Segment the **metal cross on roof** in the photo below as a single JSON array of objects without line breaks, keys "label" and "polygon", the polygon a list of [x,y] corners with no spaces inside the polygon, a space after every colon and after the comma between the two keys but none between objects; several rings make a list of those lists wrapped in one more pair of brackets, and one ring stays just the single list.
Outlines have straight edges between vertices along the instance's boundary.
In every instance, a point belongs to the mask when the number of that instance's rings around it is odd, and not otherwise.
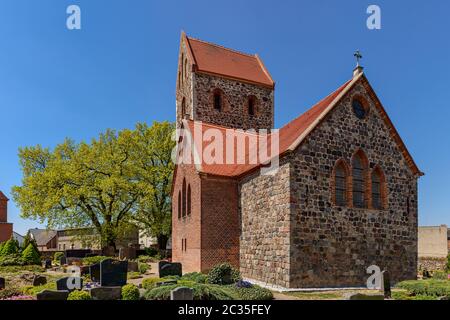
[{"label": "metal cross on roof", "polygon": [[361,66],[360,65],[360,59],[364,58],[363,57],[360,51],[358,49],[354,54],[355,59],[356,57],[357,63],[357,67]]}]

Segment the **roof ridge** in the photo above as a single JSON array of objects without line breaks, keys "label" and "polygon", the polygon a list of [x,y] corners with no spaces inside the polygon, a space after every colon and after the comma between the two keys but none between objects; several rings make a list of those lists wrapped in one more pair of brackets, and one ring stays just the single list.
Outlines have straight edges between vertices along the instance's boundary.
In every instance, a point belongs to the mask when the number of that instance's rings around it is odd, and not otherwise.
[{"label": "roof ridge", "polygon": [[192,40],[200,42],[214,46],[225,50],[233,52],[239,54],[257,59],[256,54],[252,54],[236,50],[236,49],[229,48],[222,45],[221,45],[207,41],[200,39],[187,36],[186,37],[190,40]]}]

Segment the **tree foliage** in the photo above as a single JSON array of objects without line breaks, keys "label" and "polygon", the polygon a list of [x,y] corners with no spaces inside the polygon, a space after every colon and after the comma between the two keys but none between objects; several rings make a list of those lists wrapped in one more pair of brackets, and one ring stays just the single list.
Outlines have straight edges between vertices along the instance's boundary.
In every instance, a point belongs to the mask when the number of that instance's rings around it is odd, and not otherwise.
[{"label": "tree foliage", "polygon": [[37,249],[30,243],[24,250],[22,253],[22,259],[25,264],[30,265],[38,265],[42,262],[41,261],[40,255]]},{"label": "tree foliage", "polygon": [[17,240],[11,238],[3,244],[1,252],[0,251],[0,256],[4,256],[16,254],[19,252],[19,246]]},{"label": "tree foliage", "polygon": [[[171,210],[169,189],[171,185],[173,166],[170,157],[175,142],[171,140],[173,125],[167,122],[155,123],[150,127],[144,124],[138,124],[134,130],[125,129],[119,132],[108,130],[89,143],[83,142],[77,143],[69,139],[58,145],[52,150],[39,146],[19,148],[19,156],[23,174],[22,186],[13,187],[13,198],[21,209],[23,218],[36,219],[52,228],[94,227],[101,236],[103,246],[114,246],[125,228],[129,228],[131,224],[139,223],[150,229],[154,236],[170,234],[170,220]],[[147,219],[142,219],[145,214],[152,215]]]}]

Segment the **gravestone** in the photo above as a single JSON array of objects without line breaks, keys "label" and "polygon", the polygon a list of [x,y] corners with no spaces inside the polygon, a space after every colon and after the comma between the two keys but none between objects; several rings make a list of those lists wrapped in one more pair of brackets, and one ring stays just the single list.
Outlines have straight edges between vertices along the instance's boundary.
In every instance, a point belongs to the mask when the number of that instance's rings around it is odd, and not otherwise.
[{"label": "gravestone", "polygon": [[61,291],[49,290],[45,290],[40,292],[37,294],[37,300],[67,300],[69,293],[69,291]]},{"label": "gravestone", "polygon": [[110,259],[105,259],[100,264],[100,283],[102,287],[110,287],[123,286],[127,283],[127,279],[128,261],[121,261]]},{"label": "gravestone", "polygon": [[170,296],[170,300],[193,300],[193,291],[191,288],[183,287],[179,287],[171,291]]},{"label": "gravestone", "polygon": [[67,258],[64,256],[63,255],[60,259],[60,265],[62,266],[67,264]]},{"label": "gravestone", "polygon": [[6,283],[5,278],[0,277],[0,290],[5,289]]},{"label": "gravestone", "polygon": [[98,263],[90,266],[89,269],[90,277],[93,282],[100,282],[100,263]]},{"label": "gravestone", "polygon": [[67,277],[59,279],[56,282],[57,290],[60,291],[67,291],[82,290],[83,286],[83,279],[79,277]]},{"label": "gravestone", "polygon": [[114,257],[116,252],[115,248],[111,246],[107,246],[109,247],[104,247],[102,250],[102,255],[105,256],[110,256]]},{"label": "gravestone", "polygon": [[33,286],[39,286],[47,284],[47,278],[44,276],[39,275],[35,275],[33,279]]},{"label": "gravestone", "polygon": [[121,298],[121,287],[95,287],[97,288],[92,288],[89,290],[92,298],[94,300],[120,300]]},{"label": "gravestone", "polygon": [[132,261],[128,261],[128,272],[138,272],[139,270],[138,266],[138,262]]},{"label": "gravestone", "polygon": [[80,275],[82,276],[91,274],[90,273],[90,266],[81,266],[80,269]]},{"label": "gravestone", "polygon": [[391,291],[390,276],[388,271],[384,271],[382,272],[381,291],[383,292],[384,296],[384,298],[389,299],[391,298]]},{"label": "gravestone", "polygon": [[160,261],[158,265],[159,269],[159,277],[162,278],[168,276],[182,276],[182,264],[180,263],[172,263],[165,261]]}]

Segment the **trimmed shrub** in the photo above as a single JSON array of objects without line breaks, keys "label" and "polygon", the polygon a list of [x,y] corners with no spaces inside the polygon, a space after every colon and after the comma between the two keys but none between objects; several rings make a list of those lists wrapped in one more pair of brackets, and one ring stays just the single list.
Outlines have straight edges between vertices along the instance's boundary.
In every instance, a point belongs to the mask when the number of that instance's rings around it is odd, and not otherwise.
[{"label": "trimmed shrub", "polygon": [[109,259],[112,257],[102,256],[94,256],[92,257],[86,257],[82,259],[82,264],[86,266],[89,265],[91,265],[99,263],[104,260]]},{"label": "trimmed shrub", "polygon": [[191,272],[193,273],[188,273],[183,275],[181,278],[181,280],[186,280],[193,281],[197,283],[206,283],[208,278],[208,276],[202,273],[196,272]]},{"label": "trimmed shrub", "polygon": [[224,263],[215,266],[210,270],[208,274],[208,278],[207,282],[211,284],[215,284],[224,285],[233,284],[240,280],[241,280],[240,272],[236,269],[232,267],[229,263]]},{"label": "trimmed shrub", "polygon": [[35,247],[30,243],[26,249],[22,252],[22,259],[25,265],[37,265],[41,264],[41,259],[39,254],[38,251],[36,251]]},{"label": "trimmed shrub", "polygon": [[428,280],[418,280],[404,281],[397,284],[397,287],[404,289],[415,295],[423,295],[443,297],[444,296],[450,296],[450,281],[446,280],[437,280],[432,279]]},{"label": "trimmed shrub", "polygon": [[127,279],[137,279],[142,278],[142,275],[138,272],[128,272],[127,275]]},{"label": "trimmed shrub", "polygon": [[140,298],[140,293],[138,287],[132,284],[128,284],[122,287],[122,300],[139,300]]},{"label": "trimmed shrub", "polygon": [[67,299],[68,300],[92,300],[92,298],[89,293],[85,291],[75,290],[70,293]]},{"label": "trimmed shrub", "polygon": [[139,273],[144,274],[150,269],[152,268],[146,263],[138,263],[138,265]]},{"label": "trimmed shrub", "polygon": [[19,248],[16,240],[12,239],[9,240],[5,242],[0,253],[1,256],[5,256],[9,255],[18,254],[19,252]]},{"label": "trimmed shrub", "polygon": [[158,249],[157,249],[153,247],[149,247],[144,249],[147,256],[154,257],[158,255],[159,255],[159,253]]},{"label": "trimmed shrub", "polygon": [[236,295],[237,300],[271,300],[273,299],[273,295],[271,291],[267,289],[254,285],[250,286],[252,287],[239,287],[239,288],[235,286],[232,288],[233,291]]},{"label": "trimmed shrub", "polygon": [[189,287],[193,289],[194,300],[233,300],[233,297],[225,288],[218,285],[202,284],[195,283],[192,285],[179,285],[181,284],[157,287],[147,291],[144,296],[146,300],[170,300],[170,292],[176,288],[181,286],[185,287]]},{"label": "trimmed shrub", "polygon": [[168,279],[164,278],[147,278],[142,281],[142,287],[147,290],[148,290],[152,289],[156,287],[156,283],[165,281],[166,280]]},{"label": "trimmed shrub", "polygon": [[24,264],[22,257],[17,253],[16,254],[12,254],[8,255],[0,256],[0,266],[23,266]]}]

